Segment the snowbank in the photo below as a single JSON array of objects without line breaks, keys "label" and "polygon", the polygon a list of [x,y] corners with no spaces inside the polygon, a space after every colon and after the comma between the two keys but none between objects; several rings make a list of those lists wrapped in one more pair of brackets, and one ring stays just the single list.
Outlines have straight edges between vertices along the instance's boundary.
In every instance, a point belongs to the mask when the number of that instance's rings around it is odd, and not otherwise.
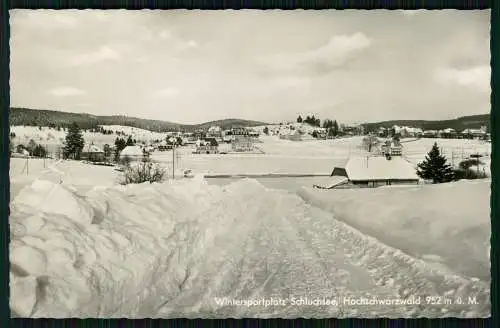
[{"label": "snowbank", "polygon": [[[79,199],[71,189],[46,181],[36,181],[30,186],[22,190],[11,205],[12,214],[10,220],[12,235],[10,251],[13,277],[11,284],[13,291],[11,305],[13,312],[21,316],[51,317],[84,316],[106,316],[116,314],[120,316],[154,313],[154,307],[160,304],[163,300],[149,299],[152,290],[168,283],[172,284],[184,274],[179,262],[189,258],[180,256],[189,247],[196,248],[195,238],[201,233],[190,226],[196,221],[204,217],[192,216],[191,201],[210,191],[196,180],[187,183],[167,185],[140,185],[127,187],[97,188],[89,192],[85,198]],[[32,299],[36,294],[37,302],[26,302],[27,297]],[[210,203],[200,201],[206,211]],[[192,241],[184,244],[181,240]],[[175,288],[170,285],[163,288]]]},{"label": "snowbank", "polygon": [[395,188],[391,187],[386,188],[324,191],[309,189],[304,189],[298,192],[306,202],[333,213],[336,218],[390,246],[397,248],[413,256],[426,259],[437,265],[443,265],[456,272],[486,281],[490,280],[489,246],[490,242],[490,180],[477,180],[435,185],[411,186]]}]

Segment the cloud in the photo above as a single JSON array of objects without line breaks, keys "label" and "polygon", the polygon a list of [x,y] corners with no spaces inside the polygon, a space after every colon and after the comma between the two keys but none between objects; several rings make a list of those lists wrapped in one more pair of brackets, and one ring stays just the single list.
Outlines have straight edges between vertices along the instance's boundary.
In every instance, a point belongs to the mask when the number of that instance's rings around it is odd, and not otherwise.
[{"label": "cloud", "polygon": [[58,87],[49,91],[49,93],[55,96],[60,97],[73,96],[77,96],[85,94],[86,93],[82,90],[72,87]]},{"label": "cloud", "polygon": [[159,38],[164,39],[170,39],[172,36],[171,32],[167,30],[164,30],[159,33]]},{"label": "cloud", "polygon": [[196,43],[194,40],[190,40],[190,41],[182,43],[179,46],[179,50],[186,50],[196,48],[198,47],[197,41]]},{"label": "cloud", "polygon": [[282,88],[288,89],[291,88],[306,88],[310,87],[311,83],[310,79],[301,78],[297,77],[293,77],[289,76],[291,77],[280,77],[269,79],[267,81],[269,86],[281,89]]},{"label": "cloud", "polygon": [[157,91],[154,93],[156,97],[171,97],[176,95],[179,94],[179,90],[175,88],[171,88],[169,87]]},{"label": "cloud", "polygon": [[288,54],[280,54],[260,59],[273,69],[283,71],[295,71],[300,70],[309,74],[314,73],[318,74],[330,72],[333,68],[343,65],[361,51],[371,46],[372,42],[364,33],[357,33],[350,35],[338,35],[331,37],[327,44],[316,49],[300,53]]},{"label": "cloud", "polygon": [[120,53],[107,46],[103,46],[97,51],[80,54],[70,58],[69,62],[71,66],[78,66],[91,65],[100,62],[108,60],[118,60],[121,58]]},{"label": "cloud", "polygon": [[450,68],[440,69],[435,72],[434,76],[437,81],[444,84],[452,84],[479,89],[482,91],[486,90],[490,90],[491,69],[489,65],[481,65],[470,68],[464,69]]}]

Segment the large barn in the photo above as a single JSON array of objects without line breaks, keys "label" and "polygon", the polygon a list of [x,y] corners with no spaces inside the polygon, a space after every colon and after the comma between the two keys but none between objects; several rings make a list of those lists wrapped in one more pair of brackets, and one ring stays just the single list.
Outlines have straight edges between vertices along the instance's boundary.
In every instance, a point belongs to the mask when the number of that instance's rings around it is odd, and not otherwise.
[{"label": "large barn", "polygon": [[368,157],[358,157],[350,158],[343,167],[335,167],[331,175],[347,178],[350,185],[355,185],[361,187],[377,187],[386,185],[407,184],[418,184],[420,180],[413,165],[400,156],[392,157],[388,157],[378,156]]}]

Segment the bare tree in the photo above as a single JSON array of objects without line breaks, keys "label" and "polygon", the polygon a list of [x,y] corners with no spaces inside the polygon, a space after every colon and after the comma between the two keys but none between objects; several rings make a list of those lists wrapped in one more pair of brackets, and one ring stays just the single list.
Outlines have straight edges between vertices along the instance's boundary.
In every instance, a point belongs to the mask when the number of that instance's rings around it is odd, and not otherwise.
[{"label": "bare tree", "polygon": [[380,144],[380,140],[374,135],[369,135],[365,137],[364,136],[362,143],[362,147],[369,152],[372,152],[373,148],[379,144]]},{"label": "bare tree", "polygon": [[153,183],[154,182],[161,182],[164,180],[166,173],[165,169],[157,163],[153,163],[147,159],[146,161],[138,162],[132,165],[130,164],[125,167],[121,184],[125,185],[130,184],[137,184],[147,182]]}]

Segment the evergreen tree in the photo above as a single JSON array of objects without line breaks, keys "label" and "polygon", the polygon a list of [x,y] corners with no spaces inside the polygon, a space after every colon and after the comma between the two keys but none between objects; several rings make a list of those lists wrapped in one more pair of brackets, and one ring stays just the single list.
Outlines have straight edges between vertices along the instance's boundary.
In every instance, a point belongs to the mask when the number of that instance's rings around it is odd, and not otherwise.
[{"label": "evergreen tree", "polygon": [[30,139],[30,140],[27,147],[27,151],[28,151],[30,156],[34,155],[33,154],[33,152],[37,145],[35,141],[32,139]]},{"label": "evergreen tree", "polygon": [[329,127],[328,130],[328,136],[331,137],[335,136],[334,128],[333,127]]},{"label": "evergreen tree", "polygon": [[303,120],[301,116],[299,115],[297,119],[297,123],[302,123]]},{"label": "evergreen tree", "polygon": [[339,131],[339,126],[336,120],[334,120],[332,128],[333,130],[333,135],[336,136],[338,135]]},{"label": "evergreen tree", "polygon": [[126,142],[126,146],[133,146],[134,144],[134,142],[131,136],[129,136]]},{"label": "evergreen tree", "polygon": [[46,157],[47,153],[47,150],[41,145],[37,145],[34,149],[32,155],[32,156],[39,157]]},{"label": "evergreen tree", "polygon": [[84,139],[81,131],[79,127],[76,122],[73,122],[68,129],[66,136],[65,145],[63,151],[64,157],[67,158],[79,159],[82,150],[84,146]]},{"label": "evergreen tree", "polygon": [[264,126],[263,133],[267,135],[269,134],[269,130],[267,126],[265,128]]},{"label": "evergreen tree", "polygon": [[417,174],[422,178],[428,180],[432,180],[434,184],[437,183],[443,183],[452,181],[454,179],[454,175],[453,168],[448,164],[446,159],[440,152],[439,148],[435,142],[432,148],[427,155],[425,160],[421,163],[418,164]]},{"label": "evergreen tree", "polygon": [[119,158],[120,153],[126,146],[126,142],[124,139],[120,138],[117,137],[115,141],[115,160],[118,160]]},{"label": "evergreen tree", "polygon": [[9,138],[9,155],[10,157],[13,151],[13,144],[11,138]]}]

